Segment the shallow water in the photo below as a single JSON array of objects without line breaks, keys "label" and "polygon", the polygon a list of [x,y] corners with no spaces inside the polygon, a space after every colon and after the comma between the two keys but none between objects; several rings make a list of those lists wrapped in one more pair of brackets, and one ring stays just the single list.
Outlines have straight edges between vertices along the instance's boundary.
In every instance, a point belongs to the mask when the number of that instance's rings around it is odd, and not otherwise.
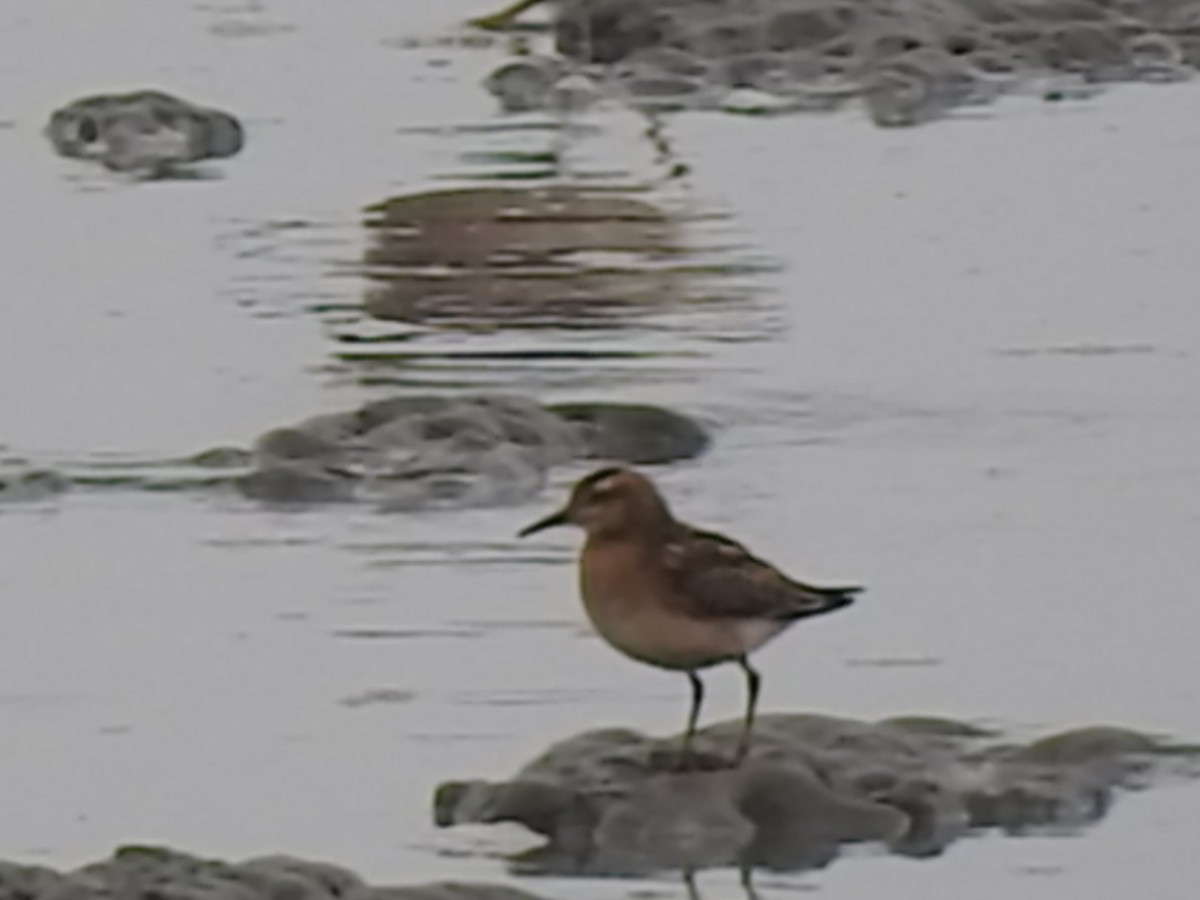
[{"label": "shallow water", "polygon": [[[860,578],[871,590],[851,612],[800,628],[762,653],[765,707],[875,716],[920,712],[980,720],[1026,733],[1100,721],[1200,738],[1194,607],[1188,596],[1200,523],[1196,500],[1200,351],[1191,274],[1199,185],[1187,175],[1200,137],[1196,85],[1114,89],[1088,102],[1053,104],[1018,98],[920,130],[878,131],[857,113],[756,121],[697,114],[671,119],[668,133],[694,173],[663,200],[732,216],[696,225],[702,244],[781,264],[727,304],[676,307],[630,328],[577,332],[422,333],[422,357],[374,376],[338,355],[337,333],[370,328],[352,308],[363,295],[361,207],[394,194],[452,183],[445,175],[487,174],[467,156],[497,144],[544,147],[545,135],[451,129],[494,121],[479,80],[500,52],[402,40],[442,34],[478,4],[312,3],[178,6],[130,0],[99,8],[66,1],[11,4],[1,14],[0,127],[0,261],[7,285],[0,342],[0,440],[7,454],[71,466],[184,455],[214,444],[245,444],[265,428],[386,394],[396,383],[536,390],[543,399],[651,400],[696,413],[717,430],[712,453],[659,476],[683,515],[740,536],[765,556],[815,579]],[[503,876],[489,855],[530,839],[488,831],[435,833],[428,820],[431,788],[446,777],[503,777],[554,739],[602,723],[670,733],[683,724],[683,680],[627,664],[587,633],[572,591],[572,534],[518,543],[510,535],[559,497],[522,508],[403,517],[350,508],[286,516],[220,496],[79,490],[57,502],[0,510],[0,796],[0,857],[67,866],[106,854],[121,841],[164,841],[198,853],[236,857],[275,850],[338,861],[376,880]],[[817,886],[832,897],[914,893],[929,897],[1190,897],[1200,788],[1186,786],[1121,797],[1111,816],[1083,837],[967,840],[932,862],[868,856],[797,877],[761,879],[765,895]],[[156,85],[237,113],[247,125],[247,150],[196,180],[135,183],[53,156],[38,132],[51,108],[84,93]],[[635,119],[610,110],[580,150],[634,180],[655,173]],[[452,353],[547,347],[610,352],[599,360],[451,359]],[[625,896],[647,884],[535,881],[530,888],[554,896]],[[714,674],[707,717],[726,717],[740,708],[739,679]],[[736,896],[732,874],[704,874],[705,896]],[[679,894],[669,879],[648,889]]]}]

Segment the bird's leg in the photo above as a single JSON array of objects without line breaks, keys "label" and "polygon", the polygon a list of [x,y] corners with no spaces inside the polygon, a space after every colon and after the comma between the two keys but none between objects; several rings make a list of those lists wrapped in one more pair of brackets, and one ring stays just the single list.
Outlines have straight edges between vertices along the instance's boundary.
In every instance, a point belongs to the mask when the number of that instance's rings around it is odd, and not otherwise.
[{"label": "bird's leg", "polygon": [[738,657],[738,663],[746,674],[747,686],[747,703],[742,732],[734,761],[735,765],[740,764],[747,754],[749,750],[758,697],[761,683],[761,678],[758,672],[751,667],[746,657]]},{"label": "bird's leg", "polygon": [[760,900],[759,896],[753,884],[753,867],[748,863],[743,862],[740,866],[739,879],[747,900]]},{"label": "bird's leg", "polygon": [[679,764],[681,769],[686,768],[691,760],[691,745],[697,725],[701,706],[704,698],[704,686],[702,681],[695,671],[688,671],[688,675],[691,686],[691,706],[687,722],[687,726],[682,743]]},{"label": "bird's leg", "polygon": [[688,869],[684,869],[682,875],[687,893],[688,900],[703,900],[696,884],[695,869]]}]

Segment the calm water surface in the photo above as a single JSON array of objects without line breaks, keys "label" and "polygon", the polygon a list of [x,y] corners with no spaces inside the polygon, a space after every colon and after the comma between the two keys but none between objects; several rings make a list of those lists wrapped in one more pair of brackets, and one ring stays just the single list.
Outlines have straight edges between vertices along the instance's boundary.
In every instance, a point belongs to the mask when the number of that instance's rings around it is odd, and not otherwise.
[{"label": "calm water surface", "polygon": [[[546,398],[642,399],[686,409],[713,425],[718,440],[710,456],[660,475],[681,513],[740,536],[766,556],[812,578],[860,578],[871,590],[854,612],[801,629],[762,653],[766,707],[873,717],[916,712],[966,717],[1028,733],[1100,721],[1200,738],[1194,584],[1200,523],[1195,224],[1198,87],[1114,89],[1097,100],[1058,107],[1024,99],[917,131],[877,131],[856,114],[759,122],[696,114],[671,121],[670,135],[695,174],[667,200],[728,213],[697,239],[777,262],[736,305],[667,310],[629,330],[472,335],[426,330],[396,381],[531,390]],[[281,516],[222,496],[79,491],[54,504],[0,511],[0,858],[67,866],[106,854],[121,841],[165,841],[202,854],[236,857],[280,851],[338,861],[378,880],[503,877],[496,854],[530,840],[498,829],[437,834],[429,824],[430,790],[444,778],[505,776],[550,741],[587,727],[614,723],[668,733],[683,722],[683,680],[627,664],[587,633],[573,591],[571,534],[519,545],[510,535],[558,497],[525,508],[406,517],[354,509]],[[352,309],[363,293],[361,207],[390,195],[454,182],[489,138],[450,127],[493,122],[490,100],[476,85],[499,51],[404,42],[444,34],[477,3],[87,3],[38,0],[0,10],[0,267],[6,275],[0,357],[0,440],[6,454],[73,467],[182,455],[388,392],[338,355],[338,334],[370,327]],[[808,875],[762,880],[768,896],[816,886],[827,896],[1021,897],[1186,898],[1200,873],[1200,789],[1187,786],[1123,797],[1109,818],[1080,839],[969,839],[931,862],[866,856]],[[50,109],[87,92],[155,86],[237,112],[248,126],[247,150],[198,180],[135,184],[53,156],[38,133]],[[636,122],[608,110],[579,149],[633,179],[654,174]],[[452,350],[550,346],[636,351],[645,357],[591,362],[454,364]],[[627,896],[639,883],[535,882],[531,889],[572,898]],[[732,673],[712,678],[711,716],[738,710],[740,681]],[[711,896],[736,896],[732,877],[712,872],[702,882]]]}]

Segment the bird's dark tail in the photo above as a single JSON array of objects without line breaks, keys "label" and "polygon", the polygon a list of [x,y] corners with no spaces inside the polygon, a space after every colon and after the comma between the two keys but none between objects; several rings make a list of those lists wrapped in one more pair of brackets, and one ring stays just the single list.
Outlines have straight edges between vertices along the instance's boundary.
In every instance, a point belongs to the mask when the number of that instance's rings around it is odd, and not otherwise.
[{"label": "bird's dark tail", "polygon": [[852,604],[863,588],[858,586],[821,587],[805,584],[796,584],[803,590],[803,602],[797,606],[790,618],[799,618],[836,611]]}]

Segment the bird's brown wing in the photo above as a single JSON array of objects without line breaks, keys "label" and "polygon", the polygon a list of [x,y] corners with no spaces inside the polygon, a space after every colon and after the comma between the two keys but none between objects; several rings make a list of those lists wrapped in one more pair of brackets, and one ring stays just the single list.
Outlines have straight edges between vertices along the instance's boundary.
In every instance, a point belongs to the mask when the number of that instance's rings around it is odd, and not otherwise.
[{"label": "bird's brown wing", "polygon": [[816,587],[789,578],[767,563],[753,556],[745,547],[722,535],[685,526],[663,546],[662,561],[679,597],[701,616],[788,620],[832,611],[850,604],[860,587]]}]

